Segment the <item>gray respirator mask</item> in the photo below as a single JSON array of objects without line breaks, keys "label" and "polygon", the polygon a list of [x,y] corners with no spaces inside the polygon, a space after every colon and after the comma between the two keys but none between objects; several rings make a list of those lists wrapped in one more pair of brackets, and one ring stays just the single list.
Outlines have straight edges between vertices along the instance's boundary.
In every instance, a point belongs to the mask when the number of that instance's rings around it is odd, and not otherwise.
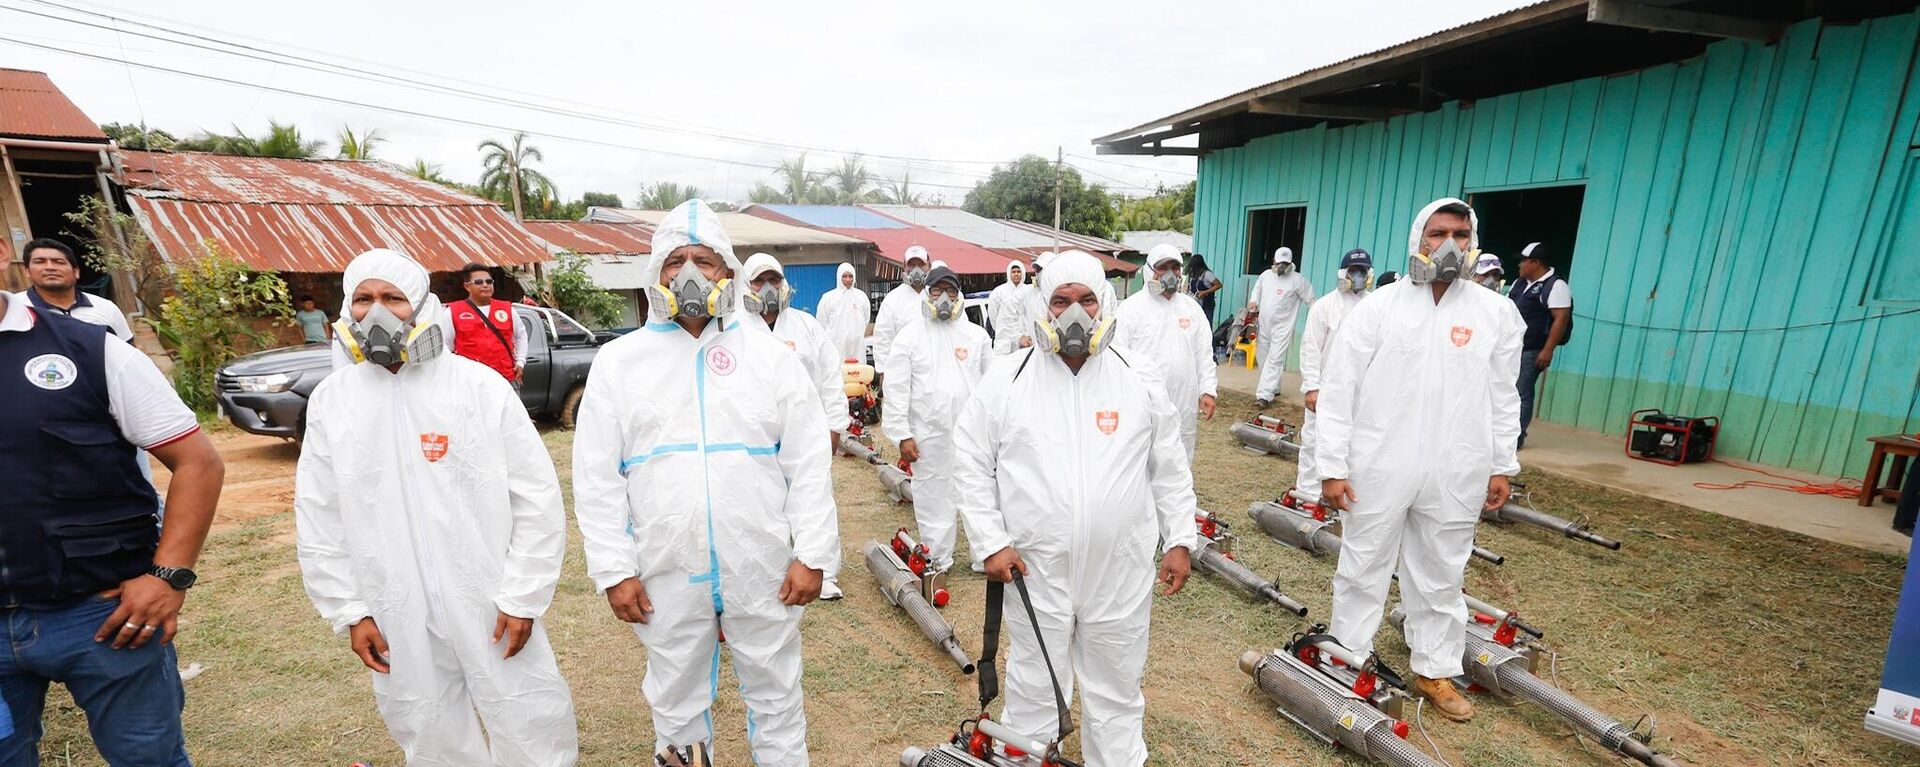
[{"label": "gray respirator mask", "polygon": [[743,299],[743,306],[750,313],[760,315],[784,310],[787,302],[787,294],[782,285],[767,284],[756,290],[748,292]]},{"label": "gray respirator mask", "polygon": [[916,289],[923,288],[931,270],[924,267],[912,267],[905,271],[905,279],[907,283]]},{"label": "gray respirator mask", "polygon": [[1177,271],[1161,275],[1156,278],[1156,283],[1159,290],[1164,293],[1172,293],[1180,290],[1184,281],[1182,275]]},{"label": "gray respirator mask", "polygon": [[724,279],[717,284],[707,278],[698,266],[692,263],[685,263],[670,283],[674,308],[673,316],[686,317],[724,317],[733,313],[735,298],[732,290],[728,289],[730,280]]},{"label": "gray respirator mask", "polygon": [[1036,338],[1044,341],[1042,346],[1044,350],[1072,357],[1081,357],[1093,355],[1102,349],[1111,323],[1097,319],[1076,302],[1057,317],[1050,317],[1036,322]]},{"label": "gray respirator mask", "polygon": [[923,316],[940,321],[951,321],[959,315],[960,303],[956,297],[949,295],[943,294],[937,297],[930,298],[922,302]]},{"label": "gray respirator mask", "polygon": [[1291,273],[1294,268],[1294,264],[1290,261],[1283,261],[1274,264],[1273,269],[1275,273],[1281,276],[1285,276]]},{"label": "gray respirator mask", "polygon": [[1467,255],[1458,246],[1455,240],[1449,238],[1433,253],[1425,256],[1416,254],[1409,259],[1408,278],[1416,284],[1425,284],[1434,282],[1451,283],[1459,277],[1467,262]]},{"label": "gray respirator mask", "polygon": [[[361,320],[344,323],[353,346],[347,351],[357,361],[366,361],[383,367],[404,363],[420,363],[432,358],[445,348],[439,325],[429,324],[423,329],[411,321],[401,319],[380,302],[375,302]],[[422,310],[422,306],[415,306],[416,315]]]}]

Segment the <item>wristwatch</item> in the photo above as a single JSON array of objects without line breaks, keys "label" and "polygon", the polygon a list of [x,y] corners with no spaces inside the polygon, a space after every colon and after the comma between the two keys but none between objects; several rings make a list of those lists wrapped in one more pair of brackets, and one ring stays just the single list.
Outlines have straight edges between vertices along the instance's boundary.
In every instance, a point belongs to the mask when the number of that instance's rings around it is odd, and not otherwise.
[{"label": "wristwatch", "polygon": [[183,567],[177,568],[160,566],[156,565],[149,569],[148,573],[166,581],[175,591],[184,591],[192,587],[197,581],[197,575],[192,569]]}]

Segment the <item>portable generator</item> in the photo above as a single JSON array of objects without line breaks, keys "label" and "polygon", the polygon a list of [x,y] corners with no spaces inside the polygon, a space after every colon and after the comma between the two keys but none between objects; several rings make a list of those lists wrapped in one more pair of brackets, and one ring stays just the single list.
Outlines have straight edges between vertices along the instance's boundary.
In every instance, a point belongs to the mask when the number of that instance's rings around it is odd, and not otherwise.
[{"label": "portable generator", "polygon": [[1630,418],[1626,449],[1629,457],[1669,465],[1707,461],[1713,457],[1719,422],[1718,416],[1692,417],[1666,414],[1656,409],[1636,410]]}]

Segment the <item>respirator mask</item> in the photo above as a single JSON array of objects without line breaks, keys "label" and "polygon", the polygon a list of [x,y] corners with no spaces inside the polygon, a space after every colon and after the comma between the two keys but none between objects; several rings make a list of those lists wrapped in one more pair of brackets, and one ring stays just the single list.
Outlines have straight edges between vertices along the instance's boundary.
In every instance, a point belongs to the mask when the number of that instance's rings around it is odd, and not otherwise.
[{"label": "respirator mask", "polygon": [[1273,265],[1273,269],[1275,273],[1281,276],[1286,276],[1292,272],[1294,268],[1294,264],[1290,261],[1282,261]]},{"label": "respirator mask", "polygon": [[[362,319],[353,322],[344,316],[334,323],[335,332],[352,362],[368,362],[381,366],[409,363],[416,364],[427,361],[442,352],[445,346],[441,329],[437,324],[418,325],[408,320],[402,320],[382,303],[375,301]],[[423,311],[425,300],[415,307],[416,318]]]},{"label": "respirator mask", "polygon": [[1449,238],[1430,256],[1417,253],[1411,255],[1408,266],[1408,278],[1416,284],[1425,284],[1435,282],[1450,283],[1457,279],[1470,259],[1469,254],[1461,250],[1454,239]]},{"label": "respirator mask", "polygon": [[906,270],[904,277],[907,283],[916,289],[922,288],[926,283],[930,270],[925,267],[911,267]]},{"label": "respirator mask", "polygon": [[952,321],[959,315],[961,303],[955,294],[942,293],[936,297],[931,295],[932,291],[929,291],[929,296],[922,302],[923,315],[928,318],[940,321]]},{"label": "respirator mask", "polygon": [[779,284],[766,284],[756,290],[750,290],[742,299],[743,306],[749,313],[760,315],[783,310],[789,301],[790,293],[783,281]]},{"label": "respirator mask", "polygon": [[666,318],[681,317],[724,317],[733,313],[737,299],[730,287],[731,279],[724,278],[716,282],[707,278],[696,264],[689,262],[684,264],[667,286],[655,285],[652,289],[661,304],[667,307]]},{"label": "respirator mask", "polygon": [[1182,287],[1184,280],[1182,274],[1176,270],[1159,275],[1155,281],[1159,290],[1164,293],[1171,293],[1178,292]]},{"label": "respirator mask", "polygon": [[1342,272],[1339,281],[1339,286],[1342,291],[1358,293],[1370,289],[1373,285],[1373,275],[1371,269],[1361,268],[1356,267]]},{"label": "respirator mask", "polygon": [[1099,352],[1110,334],[1112,320],[1104,318],[1097,319],[1076,301],[1058,316],[1036,322],[1036,338],[1045,351],[1073,357],[1090,356]]}]

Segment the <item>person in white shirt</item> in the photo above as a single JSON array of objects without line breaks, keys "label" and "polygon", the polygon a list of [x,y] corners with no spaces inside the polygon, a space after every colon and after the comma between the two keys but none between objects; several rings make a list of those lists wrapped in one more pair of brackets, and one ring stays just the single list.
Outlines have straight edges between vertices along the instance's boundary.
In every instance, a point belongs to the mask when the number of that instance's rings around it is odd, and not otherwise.
[{"label": "person in white shirt", "polygon": [[[959,277],[944,266],[931,269],[920,318],[903,329],[894,342],[895,375],[890,378],[889,403],[882,413],[882,427],[888,438],[897,442],[902,458],[914,465],[914,515],[921,541],[928,547],[933,569],[940,574],[951,568],[956,541],[957,490],[953,475],[954,452],[953,435],[961,411],[988,364],[990,342],[985,332],[965,316]],[[977,570],[987,552],[975,548],[971,553]]]},{"label": "person in white shirt", "polygon": [[1572,295],[1567,281],[1546,264],[1546,249],[1541,242],[1533,242],[1523,249],[1519,266],[1521,279],[1513,284],[1508,294],[1526,323],[1526,334],[1522,352],[1518,384],[1521,399],[1519,444],[1523,447],[1532,416],[1538,380],[1550,368],[1556,349],[1567,342],[1572,326]]},{"label": "person in white shirt", "polygon": [[880,375],[884,376],[891,364],[891,345],[902,328],[919,318],[921,297],[931,266],[931,258],[926,248],[916,245],[908,248],[904,255],[903,282],[886,294],[876,316],[872,345],[874,366]]},{"label": "person in white shirt", "polygon": [[1249,296],[1248,309],[1258,314],[1257,353],[1262,363],[1255,394],[1257,406],[1263,409],[1269,406],[1278,393],[1299,308],[1312,304],[1314,297],[1313,285],[1297,270],[1292,249],[1283,246],[1275,250],[1272,268],[1260,274]]},{"label": "person in white shirt", "polygon": [[[1025,288],[1026,266],[1018,260],[1009,260],[1005,270],[1005,281],[991,290],[987,301],[985,317],[989,333],[996,339],[1005,332],[998,320],[1002,308],[1010,297],[1022,294]],[[1017,332],[1023,329],[1015,328]]]},{"label": "person in white shirt", "polygon": [[1301,388],[1304,398],[1304,416],[1301,430],[1302,448],[1299,453],[1296,486],[1308,492],[1318,492],[1319,481],[1313,447],[1316,436],[1316,417],[1323,363],[1328,346],[1346,315],[1371,292],[1373,285],[1372,257],[1363,248],[1347,252],[1341,261],[1337,289],[1316,300],[1309,308],[1300,348]]},{"label": "person in white shirt", "polygon": [[77,285],[80,274],[78,259],[71,247],[56,239],[40,238],[29,242],[24,248],[31,287],[24,294],[37,309],[63,314],[90,324],[104,326],[121,341],[132,342],[133,335],[124,313],[110,300],[78,290]]},{"label": "person in white shirt", "polygon": [[1204,312],[1195,299],[1185,293],[1184,259],[1177,246],[1163,244],[1152,247],[1146,263],[1152,274],[1147,288],[1122,301],[1117,312],[1116,342],[1141,356],[1138,362],[1158,367],[1180,426],[1182,440],[1191,463],[1197,443],[1197,418],[1212,418],[1217,400],[1216,364],[1213,357],[1210,331]]}]

